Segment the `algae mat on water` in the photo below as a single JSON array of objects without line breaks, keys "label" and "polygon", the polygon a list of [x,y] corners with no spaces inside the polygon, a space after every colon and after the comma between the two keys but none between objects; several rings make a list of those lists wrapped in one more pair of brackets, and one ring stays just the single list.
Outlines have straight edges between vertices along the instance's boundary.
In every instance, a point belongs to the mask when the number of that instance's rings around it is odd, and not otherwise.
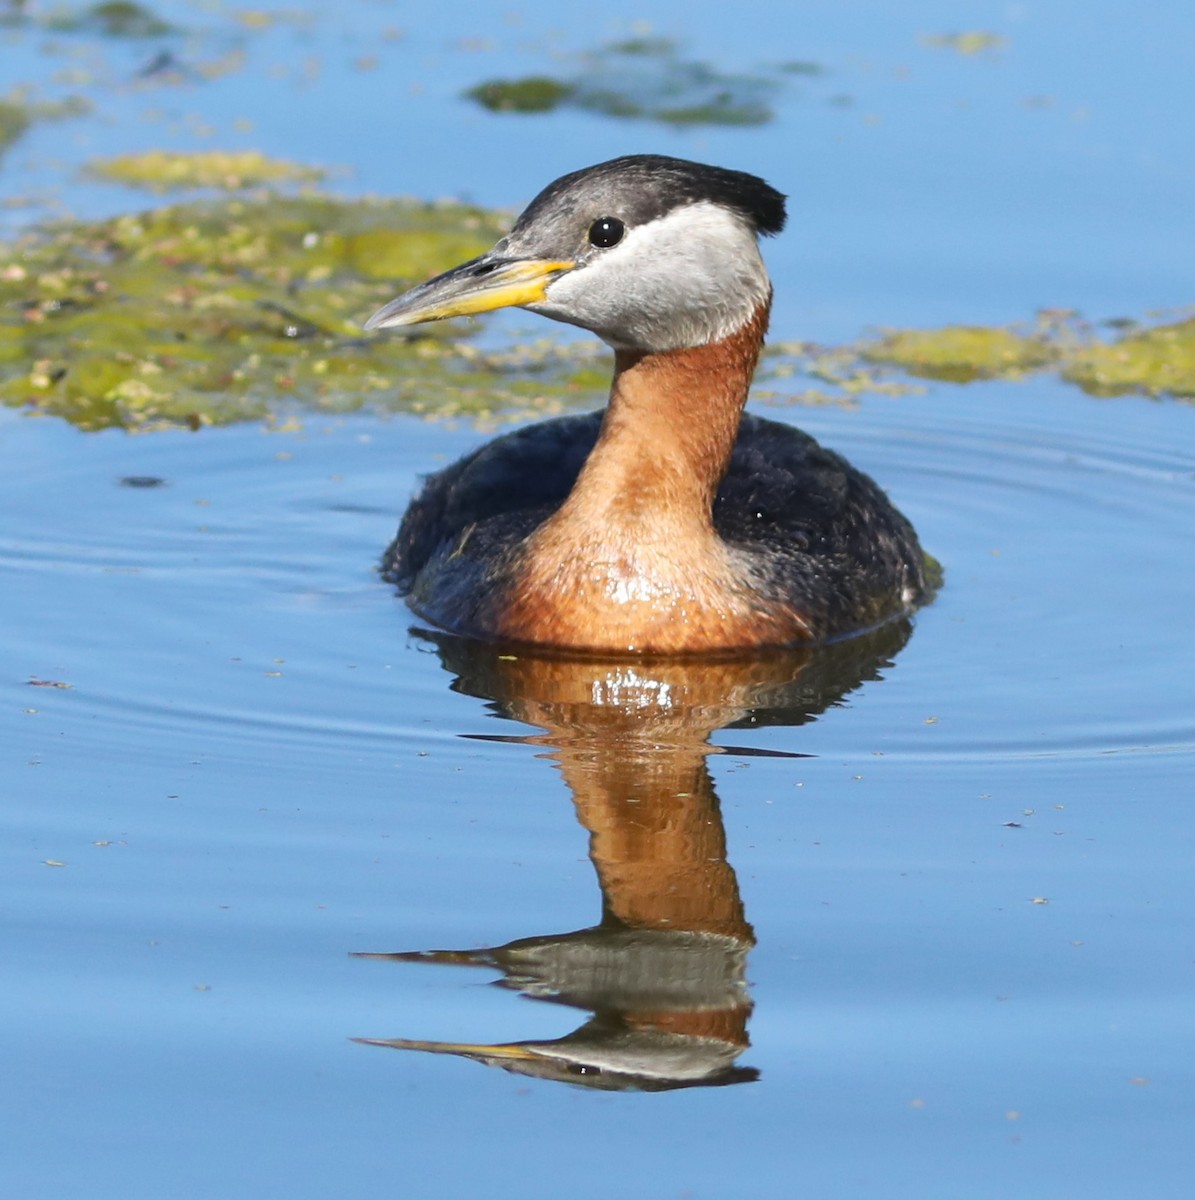
[{"label": "algae mat on water", "polygon": [[860,347],[866,360],[900,368],[912,375],[958,383],[997,378],[1010,379],[1049,369],[1090,394],[1103,397],[1133,393],[1195,399],[1195,317],[1146,327],[1131,321],[1113,321],[1114,335],[1102,338],[1096,327],[1070,312],[1044,312],[1028,327],[949,326],[935,330],[896,330]]},{"label": "algae mat on water", "polygon": [[97,159],[86,166],[86,173],[96,178],[159,192],[204,188],[216,188],[236,192],[248,187],[286,183],[313,183],[323,181],[328,173],[323,169],[269,157],[257,151],[212,151],[193,152],[152,151]]},{"label": "algae mat on water", "polygon": [[[483,353],[468,345],[469,325],[427,325],[401,336],[366,337],[361,320],[402,288],[476,254],[500,237],[508,219],[467,205],[265,193],[252,197],[179,204],[93,223],[65,223],[37,230],[0,249],[0,402],[66,418],[83,429],[219,424],[248,419],[279,418],[297,410],[335,412],[360,408],[477,415],[533,415],[601,401],[609,373],[597,345],[544,338],[501,354]],[[1115,330],[1108,339],[1072,314],[1047,314],[1026,330],[956,327],[935,331],[894,331],[883,338],[842,347],[777,346],[765,361],[761,391],[774,399],[847,401],[868,392],[898,393],[911,385],[891,380],[892,372],[959,382],[1052,370],[1095,395],[1134,392],[1195,397],[1195,320]]]},{"label": "algae mat on water", "polygon": [[545,342],[512,355],[484,356],[460,341],[461,327],[427,326],[404,337],[366,337],[361,330],[362,319],[402,288],[481,251],[501,235],[506,219],[469,206],[369,199],[347,200],[316,194],[287,197],[269,193],[247,198],[179,204],[94,223],[64,223],[34,231],[0,249],[0,401],[67,418],[82,428],[217,424],[279,415],[288,410],[346,411],[368,403],[380,408],[484,414],[497,409],[540,410],[601,386],[584,356],[559,354]]},{"label": "algae mat on water", "polygon": [[[614,119],[653,121],[675,127],[765,125],[774,119],[773,100],[792,77],[816,78],[824,73],[819,65],[808,61],[789,61],[729,74],[713,64],[689,58],[673,39],[647,36],[607,44],[587,53],[554,55],[553,66],[564,65],[564,76],[540,73],[515,79],[491,79],[467,90],[463,95],[495,114],[535,114],[570,107]],[[831,103],[841,104],[843,97],[833,97]]]}]

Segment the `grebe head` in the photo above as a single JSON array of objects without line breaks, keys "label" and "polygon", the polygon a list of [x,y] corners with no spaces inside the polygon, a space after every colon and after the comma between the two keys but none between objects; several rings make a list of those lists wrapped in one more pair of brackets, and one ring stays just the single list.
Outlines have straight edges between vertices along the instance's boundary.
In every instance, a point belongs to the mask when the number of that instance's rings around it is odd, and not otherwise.
[{"label": "grebe head", "polygon": [[742,328],[770,298],[771,286],[757,246],[757,236],[779,233],[785,221],[784,196],[753,175],[664,156],[636,155],[616,159],[563,176],[544,189],[520,216],[510,233],[488,252],[405,293],[368,318],[367,331],[517,306],[592,331],[615,348],[659,352],[717,342]]}]

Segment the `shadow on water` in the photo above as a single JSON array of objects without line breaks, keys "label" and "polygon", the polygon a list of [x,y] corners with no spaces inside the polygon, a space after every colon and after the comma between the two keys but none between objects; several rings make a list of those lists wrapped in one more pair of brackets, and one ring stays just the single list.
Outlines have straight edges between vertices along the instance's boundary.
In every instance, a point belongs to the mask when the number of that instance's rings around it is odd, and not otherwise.
[{"label": "shadow on water", "polygon": [[[588,1011],[592,1017],[565,1038],[497,1044],[361,1038],[367,1044],[461,1056],[517,1073],[609,1090],[659,1090],[750,1082],[759,1074],[736,1063],[749,1044],[747,1025],[753,1007],[746,981],[747,956],[755,941],[727,853],[725,828],[706,756],[729,751],[708,740],[718,729],[765,724],[803,725],[882,672],[908,639],[912,626],[905,620],[832,646],[786,651],[760,659],[720,662],[579,660],[505,654],[493,646],[429,633],[457,691],[488,700],[497,712],[543,730],[514,740],[548,748],[572,795],[578,818],[590,834],[589,851],[602,892],[600,923],[578,931],[528,936],[493,948],[358,954],[362,958],[486,967],[501,972],[498,984],[533,998]],[[736,747],[735,755],[761,753]]]}]

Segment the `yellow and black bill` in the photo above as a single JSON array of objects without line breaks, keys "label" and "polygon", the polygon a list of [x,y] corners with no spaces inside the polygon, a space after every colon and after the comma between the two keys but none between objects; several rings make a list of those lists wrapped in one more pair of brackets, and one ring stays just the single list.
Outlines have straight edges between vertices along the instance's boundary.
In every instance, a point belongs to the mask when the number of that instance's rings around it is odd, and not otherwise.
[{"label": "yellow and black bill", "polygon": [[576,266],[570,261],[504,257],[491,251],[416,286],[379,309],[364,324],[367,331],[482,313],[506,307],[530,305],[545,300],[545,288]]}]

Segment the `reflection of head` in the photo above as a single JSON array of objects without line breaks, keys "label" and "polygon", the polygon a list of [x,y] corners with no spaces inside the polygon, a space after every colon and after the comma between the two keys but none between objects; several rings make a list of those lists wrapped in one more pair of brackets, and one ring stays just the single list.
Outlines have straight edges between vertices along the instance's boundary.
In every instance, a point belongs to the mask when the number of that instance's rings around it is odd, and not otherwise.
[{"label": "reflection of head", "polygon": [[733,1065],[745,1046],[706,1037],[693,1037],[658,1029],[635,1029],[619,1019],[600,1014],[567,1037],[549,1041],[530,1041],[490,1045],[403,1040],[354,1039],[365,1044],[459,1056],[518,1074],[610,1091],[661,1091],[700,1086],[721,1086],[755,1081],[759,1075],[757,1069]]}]

